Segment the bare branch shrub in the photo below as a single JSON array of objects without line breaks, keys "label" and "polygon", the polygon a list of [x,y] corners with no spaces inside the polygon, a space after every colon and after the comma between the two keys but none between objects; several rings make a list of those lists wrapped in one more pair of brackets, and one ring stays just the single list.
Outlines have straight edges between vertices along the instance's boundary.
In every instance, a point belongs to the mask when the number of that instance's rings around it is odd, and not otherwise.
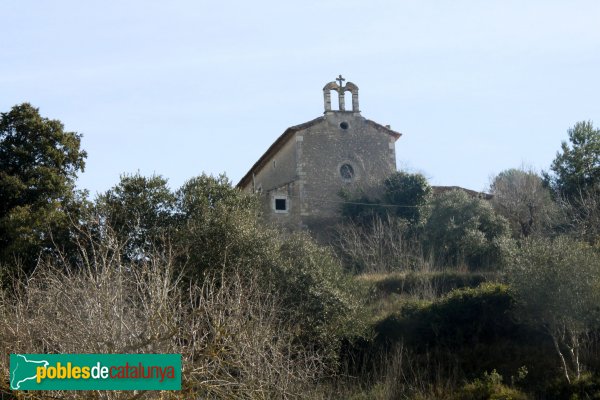
[{"label": "bare branch shrub", "polygon": [[[356,374],[348,374],[337,382],[341,393],[348,392],[348,397],[364,399],[384,400],[407,399],[447,399],[449,394],[459,385],[459,375],[456,366],[452,364],[446,365],[434,360],[428,355],[420,357],[412,353],[409,348],[400,342],[392,346],[388,349],[365,359],[363,369]],[[362,396],[355,395],[360,392]]]},{"label": "bare branch shrub", "polygon": [[585,241],[593,245],[600,245],[600,187],[597,187],[580,190],[570,198],[564,197],[558,199],[562,209],[566,211],[568,230],[577,238]]},{"label": "bare branch shrub", "polygon": [[85,245],[80,245],[81,265],[59,268],[52,262],[41,263],[31,277],[0,293],[0,345],[4,350],[0,358],[1,376],[8,376],[9,353],[182,353],[182,392],[69,392],[35,393],[41,397],[115,399],[138,398],[184,398],[269,399],[302,397],[322,374],[324,370],[321,356],[296,344],[289,324],[282,317],[282,311],[277,297],[263,290],[250,266],[228,269],[227,274],[211,275],[201,284],[183,283],[174,273],[173,257],[167,249],[156,250],[142,260],[125,262],[119,257],[121,244],[107,231],[97,241],[89,234]]},{"label": "bare branch shrub", "polygon": [[408,222],[402,219],[389,216],[385,217],[374,217],[372,223],[367,225],[349,222],[337,226],[337,239],[335,243],[337,250],[348,265],[357,272],[372,273],[385,273],[395,271],[428,270],[430,265],[424,258],[421,246],[418,240],[410,235]]},{"label": "bare branch shrub", "polygon": [[[203,398],[278,398],[299,397],[321,377],[324,367],[320,356],[295,344],[291,333],[281,319],[278,301],[274,296],[261,293],[259,284],[254,277],[249,279],[239,271],[226,277],[208,278],[200,289],[191,291],[190,304],[193,311],[188,326],[190,330],[190,364],[193,368],[187,375],[192,387],[199,388],[196,392]],[[196,357],[200,358],[201,363],[196,361]]]},{"label": "bare branch shrub", "polygon": [[535,234],[542,235],[547,234],[556,223],[559,216],[557,205],[552,201],[550,190],[545,186],[542,178],[531,168],[523,167],[517,169],[506,170],[495,176],[490,185],[490,191],[493,196],[491,202],[496,212],[506,218],[510,225],[512,233],[515,238],[523,238]]}]

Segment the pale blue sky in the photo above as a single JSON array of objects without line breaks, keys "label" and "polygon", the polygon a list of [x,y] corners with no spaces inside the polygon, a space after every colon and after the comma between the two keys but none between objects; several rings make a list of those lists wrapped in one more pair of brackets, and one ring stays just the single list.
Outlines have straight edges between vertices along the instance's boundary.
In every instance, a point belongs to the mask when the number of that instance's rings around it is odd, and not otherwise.
[{"label": "pale blue sky", "polygon": [[0,5],[0,111],[8,111],[13,105],[27,101],[40,108],[41,115],[62,120],[68,130],[83,133],[82,145],[88,152],[87,166],[78,183],[95,194],[116,184],[121,173],[162,174],[174,188],[201,172],[216,174],[225,172],[235,183],[286,128],[319,117],[323,113],[322,86],[341,74],[359,86],[362,115],[405,134],[396,144],[398,167],[424,173],[436,185],[459,185],[478,190],[486,189],[490,175],[524,163],[539,169],[548,168],[568,130],[578,120],[592,120],[600,126],[600,1],[459,1],[229,1],[64,1],[5,0]]}]

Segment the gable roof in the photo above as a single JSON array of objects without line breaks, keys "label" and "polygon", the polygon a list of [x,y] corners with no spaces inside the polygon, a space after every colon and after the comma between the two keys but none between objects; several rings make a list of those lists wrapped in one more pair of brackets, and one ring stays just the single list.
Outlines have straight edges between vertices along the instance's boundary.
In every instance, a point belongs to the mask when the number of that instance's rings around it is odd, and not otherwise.
[{"label": "gable roof", "polygon": [[[239,188],[243,188],[245,186],[251,181],[253,174],[263,168],[265,164],[267,164],[271,157],[281,149],[295,133],[313,126],[325,120],[326,116],[322,116],[307,122],[287,128],[275,141],[240,180],[236,186]],[[387,127],[365,118],[365,122],[376,129],[392,136],[397,140],[401,137],[401,133],[394,131]]]}]

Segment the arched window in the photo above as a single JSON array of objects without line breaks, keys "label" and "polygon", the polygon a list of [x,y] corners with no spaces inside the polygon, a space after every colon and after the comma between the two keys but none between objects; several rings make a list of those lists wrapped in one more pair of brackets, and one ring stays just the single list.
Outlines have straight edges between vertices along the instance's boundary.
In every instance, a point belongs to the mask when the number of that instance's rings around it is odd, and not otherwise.
[{"label": "arched window", "polygon": [[341,165],[340,170],[340,175],[343,181],[349,182],[353,180],[355,176],[355,172],[353,167],[350,164],[346,163]]},{"label": "arched window", "polygon": [[340,109],[339,102],[339,96],[337,91],[336,90],[332,90],[330,91],[331,99],[331,110],[338,110]]},{"label": "arched window", "polygon": [[345,111],[352,111],[352,93],[349,91],[345,91],[344,94]]}]

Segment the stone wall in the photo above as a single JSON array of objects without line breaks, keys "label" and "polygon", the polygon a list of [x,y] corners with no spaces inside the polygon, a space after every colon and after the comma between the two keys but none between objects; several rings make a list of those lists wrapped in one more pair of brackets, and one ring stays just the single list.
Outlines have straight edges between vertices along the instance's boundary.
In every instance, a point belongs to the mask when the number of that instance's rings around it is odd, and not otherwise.
[{"label": "stone wall", "polygon": [[[302,185],[302,222],[312,230],[322,230],[338,220],[342,200],[338,193],[343,189],[353,192],[361,189],[367,192],[380,185],[385,178],[394,172],[396,167],[395,150],[395,137],[387,133],[385,129],[354,112],[327,112],[324,121],[296,134],[302,136],[302,170],[304,174]],[[342,174],[341,168],[348,165],[349,165],[354,176],[350,179]]]},{"label": "stone wall", "polygon": [[[297,168],[299,157],[296,141],[293,137],[274,154],[269,158],[263,167],[254,176],[254,180],[244,190],[253,191],[261,197],[263,205],[263,214],[269,222],[294,228],[301,227],[298,177]],[[276,212],[274,203],[276,199],[285,199],[287,203],[287,208],[286,212]]]}]

